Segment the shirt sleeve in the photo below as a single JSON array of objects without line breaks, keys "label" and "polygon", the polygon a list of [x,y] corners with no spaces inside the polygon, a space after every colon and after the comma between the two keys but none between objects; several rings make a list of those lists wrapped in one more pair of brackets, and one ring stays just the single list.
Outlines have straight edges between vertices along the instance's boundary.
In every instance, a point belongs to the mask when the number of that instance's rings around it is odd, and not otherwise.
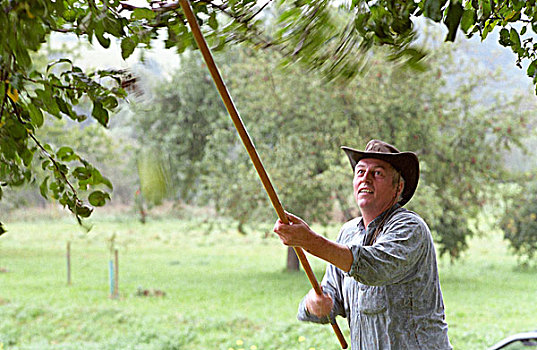
[{"label": "shirt sleeve", "polygon": [[428,228],[424,222],[414,214],[408,212],[394,216],[388,221],[374,244],[370,246],[364,246],[352,243],[349,247],[353,255],[354,261],[348,274],[360,282],[369,285],[384,285],[402,282],[411,277],[420,258],[432,248],[432,240]]}]

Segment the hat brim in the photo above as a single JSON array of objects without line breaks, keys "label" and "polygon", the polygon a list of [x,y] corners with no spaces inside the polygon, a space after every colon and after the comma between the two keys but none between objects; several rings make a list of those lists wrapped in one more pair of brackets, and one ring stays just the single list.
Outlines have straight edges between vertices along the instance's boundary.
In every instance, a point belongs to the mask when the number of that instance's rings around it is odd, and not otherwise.
[{"label": "hat brim", "polygon": [[396,170],[400,172],[405,181],[404,189],[399,204],[404,205],[411,199],[415,192],[419,179],[419,162],[416,154],[412,152],[389,153],[373,152],[360,151],[349,147],[343,146],[342,148],[348,157],[354,172],[354,170],[356,165],[361,159],[372,158],[383,160],[391,164]]}]

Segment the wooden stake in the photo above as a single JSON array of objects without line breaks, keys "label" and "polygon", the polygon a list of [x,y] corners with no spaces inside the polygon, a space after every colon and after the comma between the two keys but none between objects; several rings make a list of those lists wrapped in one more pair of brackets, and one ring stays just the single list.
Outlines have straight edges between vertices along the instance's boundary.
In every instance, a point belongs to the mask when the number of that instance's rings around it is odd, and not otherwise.
[{"label": "wooden stake", "polygon": [[67,273],[67,285],[71,285],[71,246],[70,241],[67,242],[66,251],[66,255]]},{"label": "wooden stake", "polygon": [[114,255],[114,298],[119,298],[119,269],[118,250],[116,249],[115,248]]},{"label": "wooden stake", "polygon": [[109,262],[109,275],[110,293],[110,298],[114,298],[114,292],[115,288],[114,283],[115,285],[114,268],[114,264],[112,258],[113,257],[110,257]]}]

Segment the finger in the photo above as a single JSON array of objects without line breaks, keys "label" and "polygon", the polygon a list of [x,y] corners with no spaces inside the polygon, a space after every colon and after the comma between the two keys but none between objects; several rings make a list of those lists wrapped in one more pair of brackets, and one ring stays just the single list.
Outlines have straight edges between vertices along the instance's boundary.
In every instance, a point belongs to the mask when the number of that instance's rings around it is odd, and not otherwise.
[{"label": "finger", "polygon": [[304,221],[301,218],[286,211],[287,212],[285,212],[290,222],[295,223],[301,223]]},{"label": "finger", "polygon": [[279,219],[277,219],[273,228],[273,231],[277,233],[280,229],[283,226],[281,225],[286,225]]},{"label": "finger", "polygon": [[329,300],[332,304],[333,302],[333,300],[331,295],[324,293],[323,292],[323,296],[324,296],[326,300]]}]

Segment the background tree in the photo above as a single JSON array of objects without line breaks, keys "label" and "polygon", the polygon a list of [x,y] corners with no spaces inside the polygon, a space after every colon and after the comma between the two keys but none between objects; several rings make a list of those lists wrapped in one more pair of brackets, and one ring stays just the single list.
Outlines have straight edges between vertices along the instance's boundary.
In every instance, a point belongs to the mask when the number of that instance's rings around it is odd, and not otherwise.
[{"label": "background tree", "polygon": [[[328,169],[327,156],[324,150],[331,144],[335,144],[340,136],[338,130],[326,127],[338,118],[334,114],[335,103],[328,91],[329,87],[317,76],[308,74],[298,67],[290,68],[282,71],[277,68],[277,58],[271,55],[255,55],[247,49],[230,51],[221,57],[223,69],[229,81],[236,103],[271,177],[279,190],[287,209],[320,222],[327,222],[332,213],[332,207],[325,199],[330,197],[331,189],[324,184],[320,177]],[[230,129],[232,125],[226,120],[227,130],[211,136],[210,151],[206,153],[206,161],[220,167],[220,160],[214,162],[213,157],[226,157],[230,154],[237,153],[233,162],[224,171],[227,175],[228,181],[238,180],[239,186],[255,189],[259,188],[259,182],[237,137]],[[267,211],[263,209],[263,214],[257,213],[255,209],[259,204],[265,207],[269,202],[265,200],[266,195],[261,192],[262,202],[256,195],[250,198],[246,193],[251,192],[245,189],[244,194],[239,190],[239,197],[230,201],[234,203],[244,203],[244,212],[233,217],[239,217],[245,222],[263,215],[266,218]],[[220,205],[224,212],[233,207],[225,193],[232,184],[220,180],[220,184],[208,180],[209,193],[219,193],[218,198],[225,202]],[[218,151],[218,145],[231,144],[231,149],[222,148]],[[236,168],[236,164],[245,164],[247,168]],[[232,61],[227,57],[234,57]]]},{"label": "background tree", "polygon": [[504,205],[502,214],[499,221],[505,237],[513,251],[519,259],[519,263],[523,266],[528,267],[535,263],[535,259],[537,252],[537,242],[536,238],[537,232],[537,204],[535,198],[535,194],[537,190],[537,182],[534,174],[525,174],[504,187],[504,191],[509,194]]},{"label": "background tree", "polygon": [[[147,91],[147,95],[139,98],[131,104],[129,119],[131,123],[130,127],[139,146],[138,155],[145,149],[150,151],[149,157],[155,158],[156,153],[164,156],[163,163],[170,167],[172,189],[164,197],[189,203],[197,196],[196,187],[201,175],[205,172],[202,160],[209,135],[219,128],[227,116],[224,107],[211,79],[208,71],[197,54],[185,53],[182,57],[180,69],[173,73],[166,83],[161,80],[148,82],[154,87],[151,91]],[[147,166],[155,166],[158,164],[149,162]]]},{"label": "background tree", "polygon": [[[479,70],[474,62],[464,59],[464,47],[436,48],[426,64],[439,68],[418,74],[411,70],[397,69],[382,60],[382,55],[376,56],[368,72],[348,83],[329,82],[294,65],[282,70],[277,69],[278,60],[269,55],[255,55],[247,50],[234,50],[218,56],[239,110],[286,208],[310,221],[327,222],[338,212],[348,219],[358,213],[352,198],[350,169],[344,155],[339,149],[342,144],[362,148],[370,138],[380,138],[396,144],[399,148],[415,150],[420,157],[422,172],[419,191],[408,206],[423,214],[434,231],[442,254],[449,254],[454,260],[466,249],[468,238],[483,229],[474,225],[475,219],[485,204],[496,201],[499,187],[504,179],[503,154],[519,144],[529,130],[527,124],[520,122],[530,118],[517,95],[491,94],[489,87],[500,77],[486,70]],[[247,155],[227,116],[221,114],[201,151],[204,155],[198,186],[193,188],[199,195],[199,204],[213,205],[218,213],[237,220],[240,232],[248,222],[273,220],[274,214]],[[482,96],[488,96],[487,100],[481,101]]]},{"label": "background tree", "polygon": [[[519,122],[530,116],[530,111],[523,110],[520,97],[500,94],[494,95],[488,88],[498,77],[485,70],[480,70],[475,62],[464,60],[464,47],[451,47],[432,51],[427,63],[436,68],[420,74],[411,71],[394,69],[384,65],[377,65],[366,75],[367,79],[355,79],[350,85],[353,91],[344,97],[349,105],[356,106],[348,118],[354,118],[355,125],[359,125],[360,144],[364,145],[368,139],[377,138],[390,141],[401,149],[415,150],[420,158],[421,170],[419,189],[415,198],[409,203],[409,207],[423,214],[431,228],[435,232],[441,254],[448,254],[455,259],[467,248],[467,240],[480,229],[474,227],[473,222],[485,203],[496,200],[492,195],[496,193],[505,173],[503,165],[503,152],[520,145],[520,141],[529,131],[526,124]],[[485,102],[479,100],[483,96],[489,96]]]}]

